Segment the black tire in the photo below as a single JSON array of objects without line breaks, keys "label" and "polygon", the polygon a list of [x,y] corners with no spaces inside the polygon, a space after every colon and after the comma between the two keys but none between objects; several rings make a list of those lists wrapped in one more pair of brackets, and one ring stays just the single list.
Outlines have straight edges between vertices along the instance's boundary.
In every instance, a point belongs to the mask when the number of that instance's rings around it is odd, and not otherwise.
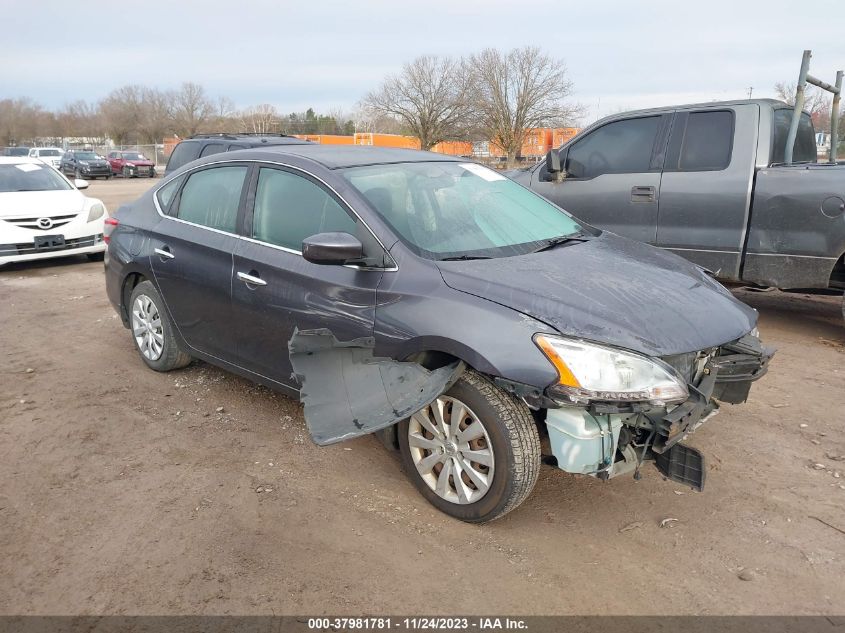
[{"label": "black tire", "polygon": [[99,261],[103,261],[104,257],[104,252],[99,252],[95,253],[90,253],[86,254],[87,258],[91,261],[94,262]]},{"label": "black tire", "polygon": [[79,170],[80,169],[74,169],[73,174],[74,178],[77,179],[81,179],[81,174]]},{"label": "black tire", "polygon": [[[173,325],[165,309],[162,297],[150,281],[142,281],[132,291],[128,308],[130,320],[130,332],[137,351],[147,366],[156,371],[165,372],[187,366],[192,360],[191,356],[180,348],[175,336]],[[160,319],[163,341],[161,352],[157,358],[147,358],[141,348],[132,329],[134,322],[134,312],[137,299],[143,295],[147,297],[154,306]]]},{"label": "black tire", "polygon": [[482,423],[489,437],[495,464],[492,481],[488,490],[480,499],[472,503],[460,504],[440,497],[421,476],[414,462],[408,440],[410,420],[401,421],[398,426],[398,437],[402,463],[408,475],[421,494],[438,509],[455,518],[472,523],[488,522],[501,517],[520,505],[532,491],[539,475],[541,452],[540,438],[536,426],[527,405],[500,389],[485,376],[473,370],[467,370],[444,395],[458,400],[471,409]]},{"label": "black tire", "polygon": [[122,174],[123,178],[130,178],[131,176],[131,170],[127,167],[124,166],[122,170]]}]

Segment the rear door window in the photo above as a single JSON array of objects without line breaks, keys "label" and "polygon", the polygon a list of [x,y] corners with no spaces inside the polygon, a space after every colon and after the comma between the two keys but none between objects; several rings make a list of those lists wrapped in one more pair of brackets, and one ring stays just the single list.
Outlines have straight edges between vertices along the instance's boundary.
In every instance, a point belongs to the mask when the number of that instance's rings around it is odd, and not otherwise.
[{"label": "rear door window", "polygon": [[231,233],[236,233],[237,216],[248,166],[239,165],[211,168],[195,172],[189,176],[181,191],[174,215],[180,219],[203,226]]},{"label": "rear door window", "polygon": [[160,208],[163,213],[168,214],[168,208],[175,195],[184,179],[184,175],[177,178],[164,185],[156,192],[156,196]]},{"label": "rear door window", "polygon": [[571,146],[567,160],[567,173],[574,178],[593,178],[604,174],[625,173],[642,173],[650,171],[651,159],[660,124],[660,116],[654,116],[617,121],[609,123],[591,132]]},{"label": "rear door window", "polygon": [[[729,167],[732,152],[734,128],[734,113],[729,110],[690,112],[686,116],[682,113],[677,116],[672,136],[678,135],[680,142],[677,165],[666,164],[665,169],[675,171],[718,171]],[[678,141],[673,138],[672,147]]]},{"label": "rear door window", "polygon": [[253,237],[258,240],[300,252],[304,238],[323,232],[344,232],[355,234],[356,221],[327,190],[309,179],[290,172],[269,168],[262,168],[259,173],[253,217]]}]

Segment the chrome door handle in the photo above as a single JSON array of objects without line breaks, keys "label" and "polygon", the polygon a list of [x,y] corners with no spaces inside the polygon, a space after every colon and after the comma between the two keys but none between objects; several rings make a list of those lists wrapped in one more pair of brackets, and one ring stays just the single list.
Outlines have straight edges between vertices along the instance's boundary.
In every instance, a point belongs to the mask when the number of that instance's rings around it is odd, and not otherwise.
[{"label": "chrome door handle", "polygon": [[176,256],[168,249],[155,248],[154,251],[159,257],[167,259],[172,259]]},{"label": "chrome door handle", "polygon": [[250,285],[261,286],[266,286],[267,282],[258,277],[242,272],[238,272],[237,275],[238,279]]}]

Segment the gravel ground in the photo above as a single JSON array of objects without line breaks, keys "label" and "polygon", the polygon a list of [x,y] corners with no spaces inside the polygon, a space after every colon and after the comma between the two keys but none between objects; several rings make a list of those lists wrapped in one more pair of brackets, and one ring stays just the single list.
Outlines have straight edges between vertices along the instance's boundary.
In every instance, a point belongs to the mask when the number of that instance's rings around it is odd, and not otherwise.
[{"label": "gravel ground", "polygon": [[[429,506],[406,479],[397,460],[371,436],[321,449],[310,441],[298,403],[201,362],[167,375],[146,370],[105,296],[101,264],[70,258],[0,269],[0,578],[0,614],[400,614],[842,614],[845,544],[845,336],[839,298],[737,290],[737,296],[759,309],[762,338],[779,349],[768,376],[756,385],[747,404],[727,407],[689,442],[704,451],[709,465],[706,491],[698,494],[663,480],[650,465],[639,483],[628,477],[605,483],[544,467],[534,493],[521,508],[495,523],[476,527],[451,520]],[[89,188],[111,208],[141,193],[151,182],[115,180]]]}]

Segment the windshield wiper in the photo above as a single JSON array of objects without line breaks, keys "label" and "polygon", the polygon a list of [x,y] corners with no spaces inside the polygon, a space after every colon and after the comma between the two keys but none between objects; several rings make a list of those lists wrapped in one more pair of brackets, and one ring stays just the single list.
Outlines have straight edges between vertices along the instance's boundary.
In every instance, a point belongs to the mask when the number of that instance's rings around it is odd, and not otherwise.
[{"label": "windshield wiper", "polygon": [[535,249],[528,252],[535,253],[545,251],[556,247],[560,245],[564,245],[569,243],[576,242],[577,243],[587,241],[593,238],[593,235],[582,232],[578,232],[567,235],[554,237],[543,241],[541,245]]},{"label": "windshield wiper", "polygon": [[489,256],[477,255],[470,255],[462,254],[464,255],[445,257],[441,258],[437,261],[465,261],[474,260],[493,259]]}]

